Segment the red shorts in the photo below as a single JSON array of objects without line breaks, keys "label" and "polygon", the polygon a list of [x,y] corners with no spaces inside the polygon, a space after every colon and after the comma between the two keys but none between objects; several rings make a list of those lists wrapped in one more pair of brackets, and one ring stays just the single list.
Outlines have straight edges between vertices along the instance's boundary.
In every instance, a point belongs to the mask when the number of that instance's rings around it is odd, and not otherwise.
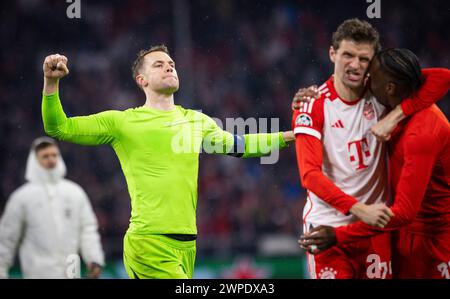
[{"label": "red shorts", "polygon": [[308,264],[308,268],[312,279],[388,279],[392,278],[391,258],[391,242],[390,233],[388,232],[361,241],[335,246],[316,255],[307,254]]},{"label": "red shorts", "polygon": [[450,232],[433,233],[433,235],[426,235],[422,233],[415,233],[411,232],[406,229],[402,229],[393,233],[393,237],[395,244],[395,249],[393,253],[393,260],[394,278],[418,278],[441,279],[450,279]]}]

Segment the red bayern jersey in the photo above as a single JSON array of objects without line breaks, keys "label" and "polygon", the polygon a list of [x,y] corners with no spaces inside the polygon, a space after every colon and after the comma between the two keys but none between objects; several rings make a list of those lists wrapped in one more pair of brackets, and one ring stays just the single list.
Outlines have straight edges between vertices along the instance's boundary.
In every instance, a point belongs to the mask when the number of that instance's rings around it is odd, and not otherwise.
[{"label": "red bayern jersey", "polygon": [[[442,231],[450,231],[450,126],[447,119],[437,106],[433,106],[417,113],[401,123],[399,132],[394,135],[389,147],[390,165],[390,183],[395,196],[392,210],[395,215],[384,229],[375,228],[360,222],[336,229],[336,235],[339,243],[345,243],[359,240],[385,231],[398,229],[404,227],[408,230],[424,234],[431,234]],[[427,81],[419,94],[423,99],[427,98],[427,101],[435,100],[435,96],[441,96],[447,92],[450,86],[450,69],[436,69],[432,79]],[[423,91],[430,91],[429,96]]]},{"label": "red bayern jersey", "polygon": [[[293,120],[293,128],[296,135],[296,149],[298,166],[303,186],[308,189],[308,200],[304,210],[304,220],[311,221],[312,217],[320,220],[313,219],[314,224],[321,224],[339,226],[339,222],[343,223],[353,221],[352,217],[342,218],[341,212],[345,217],[353,204],[360,200],[356,194],[341,186],[340,180],[348,183],[349,179],[342,170],[344,165],[348,165],[349,160],[358,172],[367,168],[378,169],[378,174],[386,174],[387,170],[382,169],[385,164],[381,162],[384,150],[378,147],[378,142],[374,145],[362,139],[358,142],[350,141],[355,135],[346,138],[345,134],[335,134],[337,129],[353,128],[352,129],[363,131],[366,137],[373,138],[367,128],[373,124],[363,121],[368,120],[376,121],[383,113],[383,107],[370,97],[351,103],[346,102],[338,97],[331,79],[320,87],[321,98],[308,104],[304,104],[299,111],[294,111]],[[449,72],[447,69],[434,68],[422,70],[425,81],[418,93],[411,98],[403,101],[402,108],[405,114],[409,115],[432,104],[445,94],[444,89],[450,85],[445,79]],[[375,179],[366,173],[365,178],[361,180],[363,184],[358,183],[362,191],[370,191],[377,185],[381,191],[382,184],[367,184],[368,180]],[[380,158],[377,163],[366,159],[374,151]],[[367,195],[362,201],[368,203],[372,202]],[[359,108],[350,113],[341,113],[341,110],[348,112],[355,107]],[[382,194],[381,198],[385,199],[385,189],[378,194]],[[332,159],[329,158],[341,154],[342,158]],[[356,172],[349,171],[347,175],[354,176]],[[327,210],[317,209],[324,206]],[[363,107],[356,105],[364,103]],[[347,140],[347,147],[343,146]]]},{"label": "red bayern jersey", "polygon": [[293,119],[293,130],[296,135],[296,144],[298,163],[303,185],[308,191],[307,203],[304,209],[304,221],[307,226],[327,225],[338,226],[347,224],[356,220],[354,216],[347,213],[352,205],[358,201],[369,204],[383,202],[388,198],[387,191],[387,165],[384,144],[378,142],[369,129],[384,115],[385,108],[369,94],[352,102],[348,102],[338,96],[331,78],[318,88],[321,96],[318,100],[314,99],[309,103],[302,103],[300,109],[294,112]]}]

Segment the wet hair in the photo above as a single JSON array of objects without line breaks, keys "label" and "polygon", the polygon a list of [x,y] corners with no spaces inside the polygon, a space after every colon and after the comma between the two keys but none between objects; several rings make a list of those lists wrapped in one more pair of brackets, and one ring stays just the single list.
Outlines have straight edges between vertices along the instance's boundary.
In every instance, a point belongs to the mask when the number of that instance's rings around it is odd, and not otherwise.
[{"label": "wet hair", "polygon": [[332,47],[337,51],[339,47],[342,40],[348,40],[353,41],[357,43],[367,43],[373,45],[375,53],[379,52],[381,49],[379,34],[377,30],[368,22],[356,18],[352,18],[345,21],[341,24],[333,34],[332,39]]},{"label": "wet hair", "polygon": [[395,48],[391,48],[380,51],[376,56],[379,62],[381,70],[389,74],[394,79],[395,83],[400,85],[407,91],[408,95],[415,93],[420,87],[423,82],[422,72],[418,58],[413,52],[407,49]]},{"label": "wet hair", "polygon": [[[134,62],[132,66],[132,70],[133,80],[136,80],[136,78],[139,74],[141,71],[143,65],[144,59],[145,56],[150,53],[155,52],[163,52],[169,55],[170,55],[168,48],[163,44],[159,45],[153,46],[146,50],[141,50],[137,55],[137,57]],[[138,85],[140,88],[142,87]]]}]

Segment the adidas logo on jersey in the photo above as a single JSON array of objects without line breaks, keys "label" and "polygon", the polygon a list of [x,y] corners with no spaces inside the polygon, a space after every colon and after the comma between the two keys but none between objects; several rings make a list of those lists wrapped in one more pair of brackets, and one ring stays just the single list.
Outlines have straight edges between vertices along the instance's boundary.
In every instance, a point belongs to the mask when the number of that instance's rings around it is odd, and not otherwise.
[{"label": "adidas logo on jersey", "polygon": [[334,128],[344,128],[344,126],[341,120],[338,120],[338,121],[334,123],[331,127]]}]

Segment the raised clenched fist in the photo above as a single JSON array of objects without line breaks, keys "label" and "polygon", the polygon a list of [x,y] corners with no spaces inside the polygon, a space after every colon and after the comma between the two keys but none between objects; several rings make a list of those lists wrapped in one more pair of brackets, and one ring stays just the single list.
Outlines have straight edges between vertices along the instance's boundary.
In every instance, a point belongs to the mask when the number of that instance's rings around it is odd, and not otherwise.
[{"label": "raised clenched fist", "polygon": [[57,80],[62,78],[68,74],[69,72],[67,65],[68,60],[65,56],[57,54],[53,54],[55,55],[50,55],[46,57],[44,61],[43,66],[44,77],[51,80]]}]

